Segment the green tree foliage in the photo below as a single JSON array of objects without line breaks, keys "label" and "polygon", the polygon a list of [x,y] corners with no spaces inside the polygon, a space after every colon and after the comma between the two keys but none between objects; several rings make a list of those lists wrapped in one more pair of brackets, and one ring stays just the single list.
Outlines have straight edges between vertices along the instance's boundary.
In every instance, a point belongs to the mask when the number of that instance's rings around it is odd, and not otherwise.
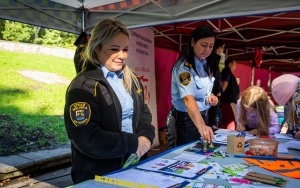
[{"label": "green tree foliage", "polygon": [[62,39],[60,35],[60,31],[49,29],[44,29],[44,33],[40,38],[36,39],[36,41],[38,44],[42,44],[54,46],[59,46],[62,42],[63,39]]},{"label": "green tree foliage", "polygon": [[34,39],[33,37],[34,31],[34,26],[31,26],[27,24],[24,24],[16,22],[8,21],[6,20],[5,22],[4,31],[2,31],[4,41],[5,40],[7,40],[17,42],[32,43]]},{"label": "green tree foliage", "polygon": [[74,48],[74,44],[73,44],[77,38],[79,36],[71,33],[63,32],[61,32],[61,37],[63,38],[62,45],[64,47],[70,48],[68,47]]},{"label": "green tree foliage", "polygon": [[5,20],[1,20],[0,18],[0,40],[4,40],[3,37],[2,31],[5,29]]},{"label": "green tree foliage", "polygon": [[36,43],[38,44],[56,46],[70,48],[74,47],[74,45],[73,44],[77,37],[76,35],[69,33],[56,30],[50,29],[41,28],[39,33],[39,38],[36,39]]},{"label": "green tree foliage", "polygon": [[56,30],[44,28],[39,27],[21,23],[5,20],[0,20],[0,39],[3,40],[28,43],[34,43],[42,45],[47,45],[60,47],[71,48],[76,48],[73,44],[76,39],[78,36],[74,34]]}]

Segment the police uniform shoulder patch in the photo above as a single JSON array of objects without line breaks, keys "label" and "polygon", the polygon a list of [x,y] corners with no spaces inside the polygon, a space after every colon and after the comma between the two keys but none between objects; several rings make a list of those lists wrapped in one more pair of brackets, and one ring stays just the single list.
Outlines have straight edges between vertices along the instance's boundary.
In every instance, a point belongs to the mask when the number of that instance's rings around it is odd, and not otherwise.
[{"label": "police uniform shoulder patch", "polygon": [[91,109],[89,104],[85,102],[76,102],[71,105],[69,109],[70,117],[73,123],[76,127],[79,126],[85,125],[89,122],[91,114]]},{"label": "police uniform shoulder patch", "polygon": [[179,76],[180,83],[185,86],[186,86],[190,83],[191,79],[191,76],[189,72],[182,72]]}]

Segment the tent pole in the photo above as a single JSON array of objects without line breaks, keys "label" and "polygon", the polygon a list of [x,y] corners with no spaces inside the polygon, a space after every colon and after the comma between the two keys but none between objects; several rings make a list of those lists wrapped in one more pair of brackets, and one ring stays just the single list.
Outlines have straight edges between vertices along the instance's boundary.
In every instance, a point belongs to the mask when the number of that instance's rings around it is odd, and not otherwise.
[{"label": "tent pole", "polygon": [[251,77],[251,81],[250,86],[253,86],[254,84],[254,76],[255,68],[253,60],[252,62],[252,66]]},{"label": "tent pole", "polygon": [[268,77],[268,81],[267,86],[268,86],[268,90],[271,91],[271,73],[273,66],[270,66],[269,69]]},{"label": "tent pole", "polygon": [[180,34],[179,37],[179,50],[181,53],[182,47],[182,34]]},{"label": "tent pole", "polygon": [[82,31],[85,31],[85,10],[83,7],[82,11],[83,9],[82,14]]}]

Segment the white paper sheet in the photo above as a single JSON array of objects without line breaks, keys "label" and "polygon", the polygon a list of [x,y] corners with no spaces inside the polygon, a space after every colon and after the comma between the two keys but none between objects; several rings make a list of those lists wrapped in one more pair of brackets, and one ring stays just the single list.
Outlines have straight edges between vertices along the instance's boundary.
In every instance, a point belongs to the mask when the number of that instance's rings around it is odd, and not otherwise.
[{"label": "white paper sheet", "polygon": [[277,133],[279,134],[275,134],[275,138],[280,139],[294,139],[292,135],[290,134],[283,134]]},{"label": "white paper sheet", "polygon": [[192,162],[197,162],[202,161],[202,160],[207,158],[208,157],[204,155],[194,154],[182,153],[184,154],[181,154],[175,157],[174,159],[183,161]]},{"label": "white paper sheet", "polygon": [[176,177],[158,173],[147,171],[140,170],[136,169],[128,169],[128,170],[109,175],[105,176],[105,177],[118,179],[125,180],[138,183],[151,185],[156,186],[163,188],[172,186],[180,184],[186,180],[184,178]]},{"label": "white paper sheet", "polygon": [[[214,137],[213,143],[217,143],[225,145],[227,145],[227,136],[230,134],[216,134]],[[246,135],[245,138],[245,140],[250,140],[248,139],[257,138],[251,135]],[[236,133],[235,135],[237,135]],[[247,144],[246,146],[248,146]]]},{"label": "white paper sheet", "polygon": [[[216,133],[214,134],[221,135],[239,135],[237,134],[242,133],[235,130],[223,129],[219,129],[213,133]],[[253,134],[248,134],[247,130],[246,132],[245,130],[246,136],[247,137],[255,138],[256,136],[251,135]]]},{"label": "white paper sheet", "polygon": [[300,140],[293,140],[289,141],[285,143],[284,142],[285,147],[289,149],[300,150]]},{"label": "white paper sheet", "polygon": [[278,145],[278,149],[277,152],[280,153],[289,153],[287,147],[283,144],[285,143],[281,143]]},{"label": "white paper sheet", "polygon": [[227,134],[225,135],[229,134],[233,134],[236,135],[240,133],[241,132],[239,132],[235,130],[223,129],[219,129],[215,131],[215,134]]}]

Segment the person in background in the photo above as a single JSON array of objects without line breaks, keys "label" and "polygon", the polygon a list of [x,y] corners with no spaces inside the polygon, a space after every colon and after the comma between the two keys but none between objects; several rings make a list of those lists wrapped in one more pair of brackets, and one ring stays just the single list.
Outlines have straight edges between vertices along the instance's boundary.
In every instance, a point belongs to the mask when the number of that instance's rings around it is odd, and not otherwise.
[{"label": "person in background", "polygon": [[274,105],[263,88],[256,86],[251,86],[244,90],[240,98],[237,102],[237,125],[236,130],[240,132],[245,131],[249,131],[250,134],[261,136],[265,136],[274,135],[280,132],[280,127],[276,110]]},{"label": "person in background", "polygon": [[[221,61],[221,55],[224,51],[225,45],[224,41],[220,39],[216,39],[214,45],[213,52],[206,59],[212,75],[215,79],[212,91],[212,95],[213,94],[218,97],[219,102],[221,98],[222,89],[221,76],[219,65]],[[219,122],[216,121],[220,103],[219,103],[215,106],[211,106],[208,110],[208,115],[207,125],[211,127],[212,127],[213,131],[217,130],[219,126]]]},{"label": "person in background", "polygon": [[94,179],[95,175],[103,175],[121,169],[128,157],[134,154],[138,157],[142,157],[141,160],[147,158],[147,153],[155,136],[155,128],[151,125],[152,117],[149,108],[144,102],[143,87],[139,79],[131,70],[127,65],[125,61],[128,57],[130,32],[120,21],[112,19],[105,19],[97,24],[93,29],[92,33],[85,51],[85,59],[83,69],[72,81],[67,89],[64,113],[65,124],[68,136],[71,141],[72,159],[72,166],[71,175],[72,179],[76,184],[85,180]]},{"label": "person in background", "polygon": [[286,133],[288,134],[292,134],[296,139],[300,139],[300,78],[294,75],[290,74],[284,74],[274,79],[271,84],[271,90],[272,96],[276,103],[283,106],[285,105],[288,106],[289,112],[288,110],[288,115],[286,121],[288,125],[288,129]]},{"label": "person in background", "polygon": [[[167,120],[168,128],[168,132],[175,133],[170,137],[168,137],[169,142],[173,144],[171,147],[179,146],[194,141],[199,140],[201,137],[208,142],[212,142],[214,136],[211,127],[207,126],[205,122],[206,113],[210,106],[215,106],[218,102],[218,98],[211,93],[213,85],[214,79],[210,71],[205,58],[209,56],[212,51],[215,40],[215,34],[211,28],[207,26],[199,26],[193,31],[185,49],[178,59],[176,61],[172,69],[172,74],[171,91],[173,108],[170,113]],[[172,125],[169,124],[171,121]]]},{"label": "person in background", "polygon": [[81,33],[77,39],[75,40],[74,44],[76,47],[76,49],[73,60],[74,62],[76,73],[77,75],[82,69],[82,68],[84,61],[83,53],[86,46],[88,42],[89,36],[86,32],[81,32]]},{"label": "person in background", "polygon": [[220,107],[221,105],[222,116],[220,126],[220,128],[227,129],[235,130],[236,129],[235,114],[236,109],[233,109],[234,106],[236,106],[237,101],[239,97],[240,91],[236,78],[232,72],[236,67],[236,60],[230,57],[225,60],[225,66],[221,73],[222,83],[222,89],[221,100]]}]

